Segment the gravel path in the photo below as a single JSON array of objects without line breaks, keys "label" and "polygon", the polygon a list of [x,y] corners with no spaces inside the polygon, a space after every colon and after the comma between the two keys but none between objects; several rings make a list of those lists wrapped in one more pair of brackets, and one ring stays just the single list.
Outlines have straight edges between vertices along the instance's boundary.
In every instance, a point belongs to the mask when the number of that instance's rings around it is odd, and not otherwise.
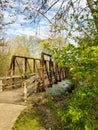
[{"label": "gravel path", "polygon": [[21,105],[10,104],[4,103],[0,103],[0,130],[12,130],[12,127],[15,121],[23,109],[25,109],[25,106]]}]

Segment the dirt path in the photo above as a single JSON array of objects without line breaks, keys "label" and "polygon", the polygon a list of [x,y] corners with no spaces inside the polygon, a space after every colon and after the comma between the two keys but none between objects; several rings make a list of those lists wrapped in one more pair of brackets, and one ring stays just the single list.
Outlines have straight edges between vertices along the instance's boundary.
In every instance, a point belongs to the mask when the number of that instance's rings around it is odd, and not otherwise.
[{"label": "dirt path", "polygon": [[9,103],[14,104],[12,103],[17,104],[19,104],[24,101],[22,100],[23,98],[23,88],[21,88],[17,89],[11,90],[0,92],[0,103]]},{"label": "dirt path", "polygon": [[21,112],[26,106],[22,105],[19,104],[24,104],[22,98],[23,100],[23,88],[19,88],[21,89],[18,89],[10,91],[10,90],[8,91],[0,92],[0,130],[11,130],[12,127],[15,121]]},{"label": "dirt path", "polygon": [[11,130],[12,127],[15,121],[19,115],[21,111],[26,107],[22,105],[9,104],[5,103],[0,103],[0,130]]}]

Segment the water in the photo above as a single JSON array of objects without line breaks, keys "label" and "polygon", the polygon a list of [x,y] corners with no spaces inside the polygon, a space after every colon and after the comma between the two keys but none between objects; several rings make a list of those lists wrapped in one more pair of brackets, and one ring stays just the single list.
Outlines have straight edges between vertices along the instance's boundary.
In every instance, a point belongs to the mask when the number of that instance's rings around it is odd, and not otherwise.
[{"label": "water", "polygon": [[65,92],[69,90],[70,89],[71,89],[72,84],[71,80],[63,80],[62,82],[58,82],[58,84],[54,84],[53,83],[52,88],[46,88],[46,93],[54,96],[57,95],[65,94]]}]

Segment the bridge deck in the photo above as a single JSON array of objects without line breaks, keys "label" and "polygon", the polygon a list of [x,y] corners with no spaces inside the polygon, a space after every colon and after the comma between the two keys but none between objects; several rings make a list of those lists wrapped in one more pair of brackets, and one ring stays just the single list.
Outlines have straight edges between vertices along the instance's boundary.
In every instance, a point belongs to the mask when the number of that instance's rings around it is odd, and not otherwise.
[{"label": "bridge deck", "polygon": [[23,102],[22,98],[23,100],[23,88],[17,88],[19,89],[15,89],[6,91],[0,92],[0,103],[13,103],[17,104],[18,102],[18,104]]}]

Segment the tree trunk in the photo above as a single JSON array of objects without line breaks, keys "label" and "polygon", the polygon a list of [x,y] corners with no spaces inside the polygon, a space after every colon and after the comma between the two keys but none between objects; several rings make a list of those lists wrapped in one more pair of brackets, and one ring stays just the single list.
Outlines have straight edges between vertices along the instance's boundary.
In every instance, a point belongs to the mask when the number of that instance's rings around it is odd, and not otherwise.
[{"label": "tree trunk", "polygon": [[[92,0],[87,0],[87,3],[92,14],[92,16],[95,11],[95,9],[93,5]],[[98,18],[97,18],[94,16],[93,16],[96,28],[96,29],[98,33]]]}]

